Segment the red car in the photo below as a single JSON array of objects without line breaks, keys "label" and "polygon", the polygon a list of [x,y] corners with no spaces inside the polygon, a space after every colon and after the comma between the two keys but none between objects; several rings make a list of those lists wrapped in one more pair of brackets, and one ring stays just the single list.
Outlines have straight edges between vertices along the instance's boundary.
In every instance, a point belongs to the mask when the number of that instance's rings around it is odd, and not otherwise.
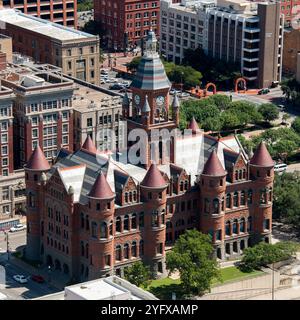
[{"label": "red car", "polygon": [[44,283],[45,281],[43,277],[39,275],[32,275],[31,278],[32,280],[38,283]]}]

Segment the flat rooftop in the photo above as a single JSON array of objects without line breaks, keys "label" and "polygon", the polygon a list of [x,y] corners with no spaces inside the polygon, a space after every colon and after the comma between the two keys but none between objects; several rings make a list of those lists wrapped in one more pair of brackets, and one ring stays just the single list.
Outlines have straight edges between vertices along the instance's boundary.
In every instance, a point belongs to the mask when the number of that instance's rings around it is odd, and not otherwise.
[{"label": "flat rooftop", "polygon": [[3,23],[8,23],[19,27],[28,30],[41,34],[60,41],[77,40],[89,38],[95,38],[96,36],[70,28],[62,26],[58,24],[51,22],[25,14],[17,10],[11,9],[0,9],[0,16],[1,28],[4,29]]},{"label": "flat rooftop", "polygon": [[78,111],[83,113],[85,112],[89,112],[93,110],[101,110],[105,108],[121,107],[122,98],[118,96],[113,96],[101,91],[96,90],[79,84],[76,84],[73,97],[72,105],[74,109]]}]

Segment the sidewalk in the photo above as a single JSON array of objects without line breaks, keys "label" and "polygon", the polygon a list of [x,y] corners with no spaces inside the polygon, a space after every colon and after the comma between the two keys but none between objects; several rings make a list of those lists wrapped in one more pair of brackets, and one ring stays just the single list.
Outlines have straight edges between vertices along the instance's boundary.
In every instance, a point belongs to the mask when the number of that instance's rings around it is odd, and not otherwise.
[{"label": "sidewalk", "polygon": [[[9,263],[10,263],[32,275],[34,274],[37,275],[41,275],[48,283],[49,275],[48,270],[45,268],[36,268],[26,263],[20,259],[15,257],[11,254],[10,257]],[[69,279],[68,278],[57,271],[51,271],[50,278],[51,276],[51,282],[50,280],[49,286],[60,290],[64,290],[64,288],[66,285]]]},{"label": "sidewalk", "polygon": [[[274,300],[300,300],[300,286],[296,287],[294,287],[286,289],[280,289],[275,291],[274,296]],[[268,294],[259,295],[254,297],[249,298],[246,300],[272,300],[272,293],[268,293]]]}]

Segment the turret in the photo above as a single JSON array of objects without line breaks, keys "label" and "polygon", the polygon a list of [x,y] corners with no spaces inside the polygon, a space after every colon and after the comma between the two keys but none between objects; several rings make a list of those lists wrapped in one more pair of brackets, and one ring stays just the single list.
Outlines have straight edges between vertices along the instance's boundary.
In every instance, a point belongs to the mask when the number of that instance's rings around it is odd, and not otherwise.
[{"label": "turret", "polygon": [[165,230],[166,210],[166,191],[168,185],[155,163],[152,163],[140,185],[142,200],[144,202],[145,220],[144,262],[151,265],[153,273],[157,275],[161,275],[165,273],[165,240],[166,234]]},{"label": "turret", "polygon": [[145,97],[145,101],[144,105],[142,109],[142,123],[148,127],[150,126],[150,119],[151,109],[149,105],[148,98],[147,94]]},{"label": "turret", "polygon": [[92,261],[89,277],[91,278],[100,277],[108,274],[113,275],[113,270],[114,256],[111,256],[111,252],[114,252],[114,234],[115,232],[114,227],[115,195],[107,181],[105,176],[101,169],[90,191],[87,195],[89,202],[89,218],[91,222],[91,231],[90,229],[91,239],[89,248]]},{"label": "turret", "polygon": [[189,124],[188,129],[192,130],[192,134],[197,134],[200,130],[197,122],[194,117],[193,117],[190,123]]},{"label": "turret", "polygon": [[97,149],[90,136],[88,135],[83,145],[82,144],[82,149],[83,149],[91,153],[97,153]]},{"label": "turret", "polygon": [[175,121],[177,126],[179,126],[180,116],[179,118],[180,104],[176,91],[175,93],[172,104],[172,110],[173,116],[172,114],[173,121]]},{"label": "turret", "polygon": [[39,145],[38,145],[33,152],[28,162],[24,167],[25,173],[27,204],[27,239],[26,256],[29,260],[33,260],[37,261],[40,260],[41,244],[40,238],[41,236],[41,228],[42,220],[41,222],[42,213],[40,209],[43,207],[42,202],[44,201],[43,190],[44,186],[46,183],[47,178],[45,173],[49,171],[50,167],[48,162],[44,155],[44,154]]},{"label": "turret", "polygon": [[204,166],[204,168],[200,176],[199,184],[200,190],[201,207],[200,222],[200,229],[212,236],[213,243],[218,250],[220,250],[220,256],[224,258],[224,244],[225,232],[224,227],[225,201],[226,179],[227,172],[224,169],[219,159],[215,150],[213,150],[210,155]]},{"label": "turret", "polygon": [[250,178],[256,186],[253,188],[252,213],[253,223],[252,230],[254,234],[254,241],[262,240],[260,235],[263,235],[265,241],[270,241],[271,234],[272,216],[273,185],[274,177],[274,162],[270,155],[264,142],[261,142],[255,151],[253,156],[250,161],[249,165],[250,169]]}]

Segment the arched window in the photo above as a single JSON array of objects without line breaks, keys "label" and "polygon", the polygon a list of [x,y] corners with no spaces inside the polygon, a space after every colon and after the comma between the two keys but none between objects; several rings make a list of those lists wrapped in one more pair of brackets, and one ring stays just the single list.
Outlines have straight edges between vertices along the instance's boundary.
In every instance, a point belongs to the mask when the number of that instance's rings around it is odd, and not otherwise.
[{"label": "arched window", "polygon": [[250,217],[252,216],[248,217],[247,227],[247,231],[249,232],[252,231],[252,217]]},{"label": "arched window", "polygon": [[245,218],[241,218],[240,223],[240,232],[245,232]]},{"label": "arched window", "polygon": [[246,179],[246,169],[243,169],[243,179]]},{"label": "arched window", "polygon": [[132,229],[136,229],[137,227],[137,217],[136,213],[133,213],[132,216],[131,223],[131,227]]},{"label": "arched window", "polygon": [[271,202],[272,202],[272,188],[269,188],[268,201]]},{"label": "arched window", "polygon": [[185,181],[184,190],[187,191],[188,190],[188,186],[189,184],[188,180]]},{"label": "arched window", "polygon": [[214,199],[213,202],[213,213],[218,214],[219,212],[219,200],[218,199]]},{"label": "arched window", "polygon": [[81,240],[81,256],[84,256],[84,244]]},{"label": "arched window", "polygon": [[225,230],[225,234],[229,236],[230,234],[231,236],[231,229],[230,231],[231,228],[230,227],[231,223],[232,222],[228,221],[227,220]]},{"label": "arched window", "polygon": [[106,222],[101,222],[100,227],[100,238],[106,238],[106,232],[107,226]]},{"label": "arched window", "polygon": [[124,217],[124,230],[129,230],[129,217],[130,216],[126,215]]},{"label": "arched window", "polygon": [[233,206],[238,207],[238,192],[235,192],[233,198]]},{"label": "arched window", "polygon": [[133,200],[132,192],[129,192],[129,202],[132,202]]},{"label": "arched window", "polygon": [[131,255],[132,257],[136,257],[137,255],[137,246],[136,241],[134,241],[132,242],[131,251]]},{"label": "arched window", "polygon": [[137,192],[135,191],[133,191],[133,201],[136,202],[137,200]]},{"label": "arched window", "polygon": [[111,220],[109,226],[109,235],[112,236],[113,234],[113,220]]},{"label": "arched window", "polygon": [[245,191],[241,191],[240,198],[240,203],[241,205],[245,205],[246,204],[245,195]]},{"label": "arched window", "polygon": [[237,234],[238,232],[238,222],[236,218],[233,222],[233,228],[232,229],[234,234]]},{"label": "arched window", "polygon": [[28,197],[29,201],[29,207],[35,207],[35,196],[30,192]]},{"label": "arched window", "polygon": [[117,217],[116,220],[116,232],[121,232],[121,217]]},{"label": "arched window", "polygon": [[264,219],[264,230],[269,230],[270,228],[270,219]]},{"label": "arched window", "polygon": [[184,191],[184,183],[182,180],[180,183],[180,191]]},{"label": "arched window", "polygon": [[128,194],[126,191],[124,198],[125,203],[128,203]]},{"label": "arched window", "polygon": [[250,190],[249,188],[248,193],[248,197],[247,201],[248,199],[248,204],[252,204],[253,193],[251,188]]},{"label": "arched window", "polygon": [[243,179],[242,178],[242,170],[239,170],[239,180]]},{"label": "arched window", "polygon": [[121,261],[121,246],[119,245],[117,245],[115,249],[115,260],[117,261]]},{"label": "arched window", "polygon": [[142,239],[139,244],[139,255],[141,258],[144,254],[144,242]]},{"label": "arched window", "polygon": [[231,195],[229,192],[226,196],[226,208],[231,208]]},{"label": "arched window", "polygon": [[235,180],[238,180],[238,171],[235,171]]},{"label": "arched window", "polygon": [[124,259],[129,259],[129,245],[126,243],[124,246]]},{"label": "arched window", "polygon": [[158,211],[154,211],[152,214],[152,227],[158,227]]},{"label": "arched window", "polygon": [[225,209],[225,201],[223,196],[221,203],[221,210],[224,211]]},{"label": "arched window", "polygon": [[93,221],[92,224],[92,237],[96,238],[97,236],[97,223]]},{"label": "arched window", "polygon": [[165,212],[166,211],[162,210],[161,215],[161,224],[165,224]]},{"label": "arched window", "polygon": [[89,230],[89,217],[87,214],[86,219],[86,230]]}]

